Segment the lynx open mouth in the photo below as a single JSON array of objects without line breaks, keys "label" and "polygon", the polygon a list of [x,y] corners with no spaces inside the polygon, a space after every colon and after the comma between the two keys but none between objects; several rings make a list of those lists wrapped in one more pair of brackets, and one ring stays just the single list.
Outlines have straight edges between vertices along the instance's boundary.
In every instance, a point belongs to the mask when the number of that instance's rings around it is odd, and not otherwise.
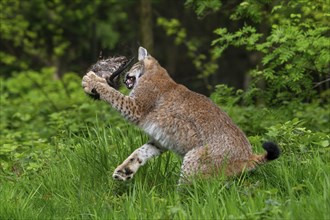
[{"label": "lynx open mouth", "polygon": [[127,76],[125,81],[124,82],[126,86],[128,89],[132,89],[134,87],[136,78],[133,76]]}]

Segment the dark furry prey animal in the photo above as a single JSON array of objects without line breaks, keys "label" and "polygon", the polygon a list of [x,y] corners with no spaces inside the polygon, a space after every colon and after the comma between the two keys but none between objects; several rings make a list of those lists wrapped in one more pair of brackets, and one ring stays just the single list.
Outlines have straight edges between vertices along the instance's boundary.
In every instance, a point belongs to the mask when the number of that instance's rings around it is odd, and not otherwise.
[{"label": "dark furry prey animal", "polygon": [[[129,60],[124,56],[120,56],[116,57],[111,57],[106,59],[102,59],[98,60],[95,64],[91,66],[88,72],[91,71],[95,73],[100,77],[105,79],[109,86],[113,87],[114,89],[118,90],[120,85],[120,74],[128,67],[132,60],[133,59]],[[97,99],[99,99],[99,95],[95,90],[93,94],[89,94],[92,98]]]}]

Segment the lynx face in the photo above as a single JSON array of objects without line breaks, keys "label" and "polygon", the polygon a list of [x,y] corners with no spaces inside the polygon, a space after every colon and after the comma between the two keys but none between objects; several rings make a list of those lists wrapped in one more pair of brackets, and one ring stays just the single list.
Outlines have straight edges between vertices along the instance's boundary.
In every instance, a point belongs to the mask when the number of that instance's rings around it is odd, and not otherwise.
[{"label": "lynx face", "polygon": [[133,66],[127,73],[124,82],[126,85],[127,89],[132,89],[138,84],[139,78],[143,75],[145,67],[144,59],[148,58],[150,57],[145,48],[140,47],[138,53],[138,62],[135,64]]},{"label": "lynx face", "polygon": [[138,63],[134,64],[132,68],[128,71],[125,77],[124,83],[128,89],[133,89],[138,83],[140,77],[142,77],[144,70],[144,66],[143,61],[139,61]]}]

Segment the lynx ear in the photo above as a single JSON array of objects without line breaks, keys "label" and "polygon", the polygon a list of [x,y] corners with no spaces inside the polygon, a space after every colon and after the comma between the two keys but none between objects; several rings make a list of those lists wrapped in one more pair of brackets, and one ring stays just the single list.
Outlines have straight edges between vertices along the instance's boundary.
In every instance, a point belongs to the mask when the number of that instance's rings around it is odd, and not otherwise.
[{"label": "lynx ear", "polygon": [[145,59],[148,55],[148,53],[146,49],[142,47],[139,47],[138,52],[138,60],[140,61]]}]

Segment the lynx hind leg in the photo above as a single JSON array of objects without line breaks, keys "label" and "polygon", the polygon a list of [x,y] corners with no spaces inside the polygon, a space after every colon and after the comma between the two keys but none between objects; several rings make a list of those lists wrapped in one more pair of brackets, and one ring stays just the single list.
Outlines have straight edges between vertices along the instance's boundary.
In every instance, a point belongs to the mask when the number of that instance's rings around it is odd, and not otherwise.
[{"label": "lynx hind leg", "polygon": [[198,177],[205,178],[215,176],[222,176],[220,175],[229,176],[235,176],[241,174],[242,172],[254,170],[258,165],[264,163],[265,155],[246,155],[246,159],[242,159],[238,158],[233,159],[220,155],[214,155],[210,153],[210,148],[206,147],[199,147],[201,148],[194,149],[188,152],[184,157],[181,169],[180,179],[179,183],[186,183],[190,181],[194,177]]},{"label": "lynx hind leg", "polygon": [[181,168],[180,178],[179,180],[179,184],[188,183],[189,183],[192,178],[198,176],[205,176],[208,168],[212,167],[212,161],[209,155],[208,154],[208,149],[205,147],[201,147],[190,150],[185,156],[184,156]]},{"label": "lynx hind leg", "polygon": [[183,159],[183,164],[182,162],[179,184],[185,183],[189,183],[192,178],[206,178],[214,176],[219,176],[228,175],[228,170],[229,172],[234,171],[229,169],[231,165],[231,161],[227,158],[222,155],[216,155],[212,154],[212,147],[201,147],[193,149],[186,154]]},{"label": "lynx hind leg", "polygon": [[116,168],[113,174],[113,178],[117,180],[126,181],[132,178],[139,168],[145,164],[148,160],[163,153],[163,150],[157,147],[152,143],[148,143],[135,150],[123,163]]}]

